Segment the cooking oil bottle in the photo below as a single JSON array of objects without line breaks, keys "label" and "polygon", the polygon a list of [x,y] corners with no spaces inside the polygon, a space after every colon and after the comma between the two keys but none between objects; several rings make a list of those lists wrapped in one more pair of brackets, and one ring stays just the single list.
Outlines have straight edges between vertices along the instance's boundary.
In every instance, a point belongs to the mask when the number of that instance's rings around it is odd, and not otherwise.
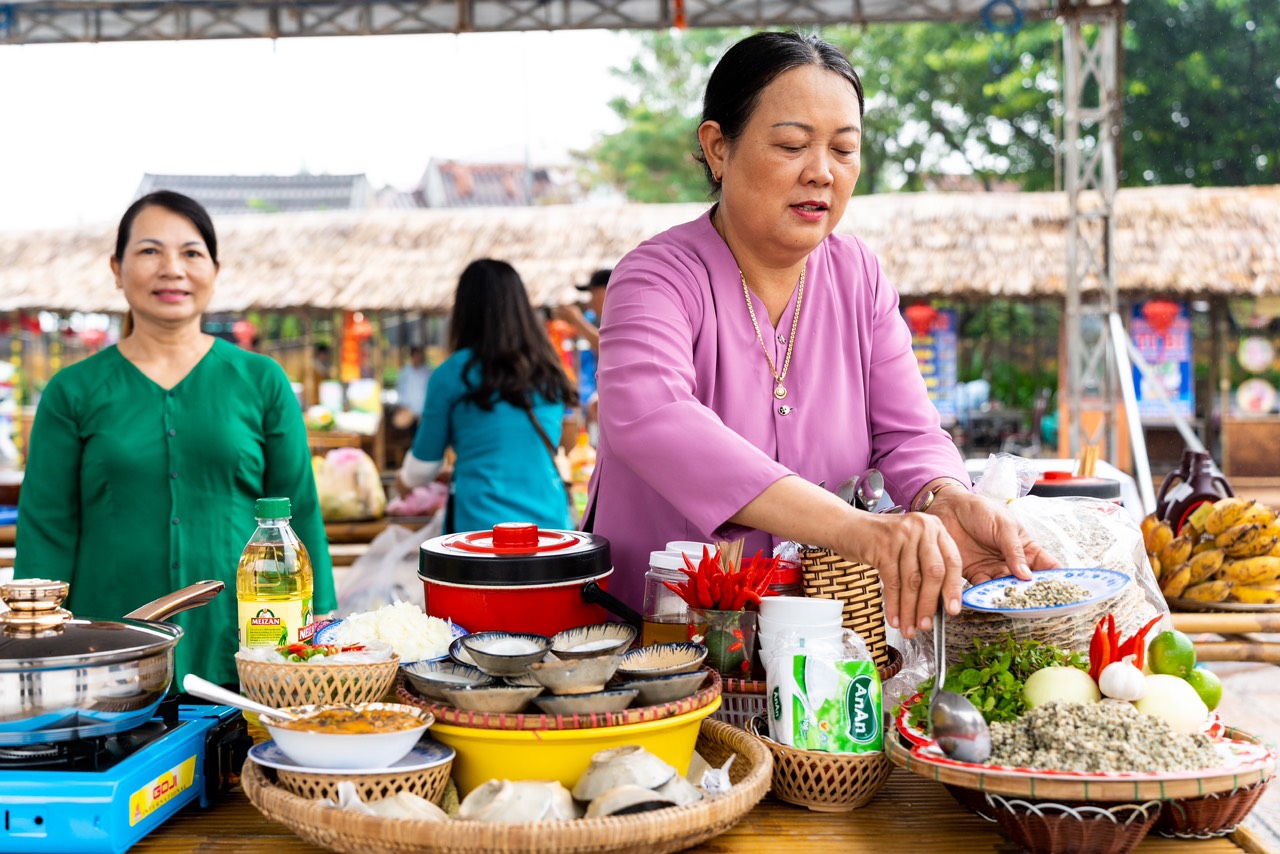
[{"label": "cooking oil bottle", "polygon": [[238,631],[240,647],[267,647],[300,642],[310,642],[315,631],[312,607],[313,575],[311,563],[307,550],[289,524],[291,513],[290,498],[260,498],[254,503],[258,527],[243,550],[237,569]]}]

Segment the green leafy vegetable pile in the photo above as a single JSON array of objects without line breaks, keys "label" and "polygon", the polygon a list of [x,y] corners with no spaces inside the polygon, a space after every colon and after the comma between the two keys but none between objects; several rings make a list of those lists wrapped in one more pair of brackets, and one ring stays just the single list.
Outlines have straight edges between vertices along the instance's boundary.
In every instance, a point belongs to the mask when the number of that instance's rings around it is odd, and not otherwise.
[{"label": "green leafy vegetable pile", "polygon": [[[1082,653],[1069,651],[1035,640],[1020,641],[1007,637],[1000,642],[986,643],[974,638],[974,647],[959,662],[949,667],[942,688],[965,695],[981,712],[988,723],[1013,721],[1028,711],[1023,698],[1024,682],[1032,673],[1049,666],[1069,666],[1088,671],[1087,659]],[[917,686],[924,699],[911,707],[908,719],[909,724],[928,730],[928,698],[935,678],[929,677]]]}]

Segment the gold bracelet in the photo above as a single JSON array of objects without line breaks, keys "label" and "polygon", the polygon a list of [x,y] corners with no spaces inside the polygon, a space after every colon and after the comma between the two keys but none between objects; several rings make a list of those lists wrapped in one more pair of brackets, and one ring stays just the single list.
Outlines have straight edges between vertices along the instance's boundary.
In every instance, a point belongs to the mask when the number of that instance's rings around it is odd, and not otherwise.
[{"label": "gold bracelet", "polygon": [[917,506],[913,508],[913,512],[926,512],[932,505],[938,493],[947,488],[961,485],[958,481],[952,480],[945,480],[927,491],[917,503]]}]

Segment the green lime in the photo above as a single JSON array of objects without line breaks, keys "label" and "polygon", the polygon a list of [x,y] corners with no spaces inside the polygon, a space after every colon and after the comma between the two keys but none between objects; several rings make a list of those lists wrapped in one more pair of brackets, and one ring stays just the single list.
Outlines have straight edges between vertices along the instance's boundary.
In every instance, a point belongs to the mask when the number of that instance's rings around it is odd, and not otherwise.
[{"label": "green lime", "polygon": [[1196,655],[1193,643],[1187,635],[1177,630],[1170,630],[1159,633],[1151,640],[1147,652],[1147,661],[1152,671],[1157,674],[1166,674],[1187,678],[1195,667]]},{"label": "green lime", "polygon": [[1220,704],[1223,692],[1223,686],[1219,677],[1213,672],[1203,667],[1196,667],[1186,678],[1211,712]]}]

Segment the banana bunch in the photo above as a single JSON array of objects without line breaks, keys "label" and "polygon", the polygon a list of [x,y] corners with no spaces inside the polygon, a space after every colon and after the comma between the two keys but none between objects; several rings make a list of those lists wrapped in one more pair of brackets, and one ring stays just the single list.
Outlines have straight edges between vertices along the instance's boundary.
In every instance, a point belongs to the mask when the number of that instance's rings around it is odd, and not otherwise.
[{"label": "banana bunch", "polygon": [[1280,521],[1275,510],[1258,502],[1236,497],[1231,497],[1198,506],[1186,520],[1181,531],[1175,532],[1170,524],[1152,514],[1142,521],[1141,527],[1148,556],[1161,590],[1168,599],[1180,598],[1206,602],[1237,602],[1249,604],[1280,604]]}]

